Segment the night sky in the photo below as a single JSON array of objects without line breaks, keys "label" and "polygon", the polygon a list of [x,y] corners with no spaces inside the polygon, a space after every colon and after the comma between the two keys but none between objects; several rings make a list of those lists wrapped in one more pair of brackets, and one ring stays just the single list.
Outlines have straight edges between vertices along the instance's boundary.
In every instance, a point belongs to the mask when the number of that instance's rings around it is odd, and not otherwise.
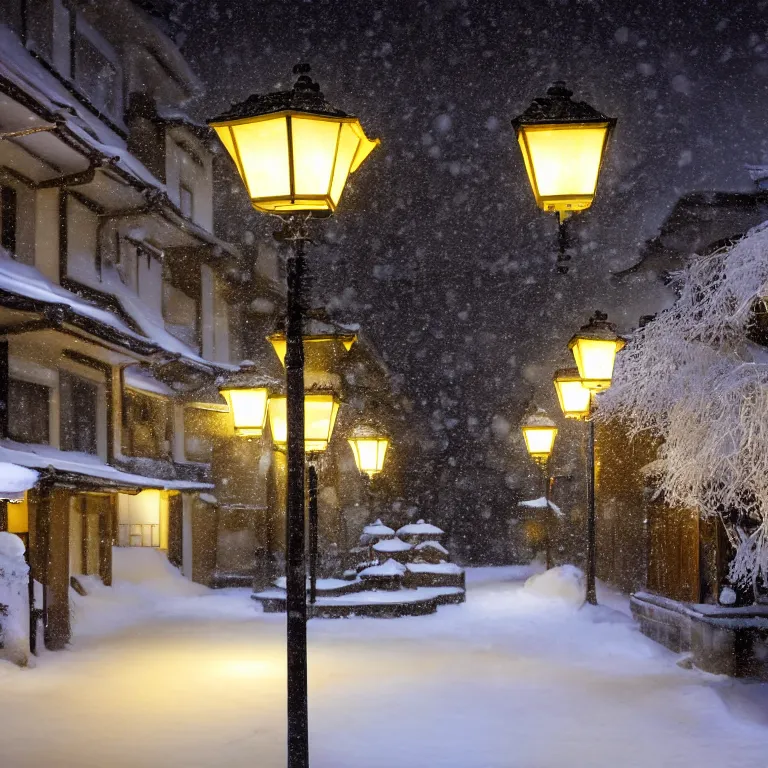
[{"label": "night sky", "polygon": [[[377,344],[434,437],[446,488],[462,491],[466,512],[490,514],[503,497],[493,490],[516,486],[530,471],[516,426],[531,397],[556,414],[550,381],[553,368],[571,362],[564,343],[597,307],[605,310],[626,330],[658,306],[658,288],[616,285],[609,273],[636,262],[643,241],[653,236],[679,196],[693,190],[748,190],[751,186],[743,164],[768,161],[768,3],[764,0],[594,2],[529,0],[188,0],[178,3],[183,49],[209,90],[190,110],[200,117],[215,114],[248,94],[290,87],[292,65],[307,60],[330,102],[360,117],[368,133],[383,142],[352,180],[334,220],[326,225],[326,243],[310,255],[317,299],[359,321]],[[564,79],[579,98],[618,120],[593,208],[572,221],[580,250],[567,277],[555,273],[556,221],[534,205],[510,122],[555,79]],[[272,224],[255,215],[247,227],[266,236]]]}]

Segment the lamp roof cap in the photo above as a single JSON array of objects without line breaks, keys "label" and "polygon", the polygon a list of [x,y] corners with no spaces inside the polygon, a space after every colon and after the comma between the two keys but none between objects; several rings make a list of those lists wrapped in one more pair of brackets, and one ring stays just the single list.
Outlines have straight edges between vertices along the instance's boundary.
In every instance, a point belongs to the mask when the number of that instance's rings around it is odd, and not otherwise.
[{"label": "lamp roof cap", "polygon": [[606,313],[596,310],[588,323],[584,325],[580,328],[579,332],[574,335],[569,343],[569,347],[573,345],[577,339],[590,339],[623,342],[624,341],[617,333],[615,324],[608,321]]},{"label": "lamp roof cap", "polygon": [[265,94],[252,94],[243,101],[233,105],[225,112],[209,121],[212,124],[223,123],[287,111],[298,112],[342,118],[351,117],[347,113],[334,107],[326,101],[318,83],[309,76],[310,64],[302,63],[293,67],[293,73],[299,76],[291,90],[281,91]]},{"label": "lamp roof cap", "polygon": [[284,382],[272,376],[263,373],[260,367],[250,360],[241,361],[239,369],[219,376],[216,380],[216,386],[220,389],[237,389],[266,388],[274,392],[281,392]]},{"label": "lamp roof cap", "polygon": [[566,87],[564,81],[556,81],[548,88],[546,96],[535,98],[525,111],[511,121],[516,133],[525,125],[547,124],[588,123],[604,123],[615,124],[616,119],[608,117],[584,101],[574,101],[570,98],[574,93]]},{"label": "lamp roof cap", "polygon": [[562,381],[575,380],[582,381],[577,367],[570,367],[568,368],[564,368],[556,369],[553,376],[553,381]]},{"label": "lamp roof cap", "polygon": [[525,417],[522,425],[524,428],[529,427],[534,427],[555,428],[556,424],[548,415],[545,410],[541,408],[537,408],[536,410]]}]

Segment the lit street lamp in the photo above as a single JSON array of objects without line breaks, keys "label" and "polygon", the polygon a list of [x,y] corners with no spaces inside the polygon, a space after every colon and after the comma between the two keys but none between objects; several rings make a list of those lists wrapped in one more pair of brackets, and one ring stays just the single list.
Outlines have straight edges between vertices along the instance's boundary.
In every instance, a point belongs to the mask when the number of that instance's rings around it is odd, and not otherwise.
[{"label": "lit street lamp", "polygon": [[308,241],[307,221],[313,216],[329,216],[338,205],[350,173],[355,171],[379,142],[367,139],[358,119],[331,106],[308,74],[309,65],[300,65],[293,70],[299,77],[291,90],[263,95],[253,95],[210,122],[235,164],[254,209],[284,217],[284,226],[276,237],[293,245],[287,263],[286,353],[286,430],[288,481],[286,512],[286,560],[288,687],[287,765],[291,768],[307,768],[309,762],[307,695],[306,613],[306,582],[304,540],[305,513],[304,494],[305,450],[304,441],[304,352],[302,342],[303,310],[303,276],[305,268],[305,248]]},{"label": "lit street lamp", "polygon": [[546,544],[546,566],[549,570],[551,566],[550,504],[549,499],[549,489],[550,481],[548,469],[548,463],[551,455],[558,430],[555,423],[543,409],[539,408],[524,419],[521,428],[528,453],[537,465],[541,468],[544,482]]},{"label": "lit street lamp", "polygon": [[586,602],[597,605],[596,589],[595,480],[595,436],[594,421],[591,417],[594,406],[594,393],[610,387],[616,354],[625,346],[625,341],[616,333],[615,326],[607,321],[607,314],[596,311],[588,324],[582,327],[570,340],[568,345],[579,368],[556,371],[554,383],[562,410],[566,417],[588,421],[587,470],[587,547],[586,582]]},{"label": "lit street lamp", "polygon": [[547,90],[546,96],[535,99],[524,112],[512,121],[536,203],[544,211],[557,213],[559,221],[559,250],[557,268],[560,273],[567,273],[570,256],[567,252],[565,221],[572,214],[589,208],[594,200],[600,171],[609,136],[616,123],[616,119],[607,117],[586,103],[571,100],[572,92],[559,80]]},{"label": "lit street lamp", "polygon": [[371,479],[382,471],[385,457],[391,440],[380,430],[368,425],[359,425],[354,428],[348,441],[353,453],[356,465],[359,471]]}]

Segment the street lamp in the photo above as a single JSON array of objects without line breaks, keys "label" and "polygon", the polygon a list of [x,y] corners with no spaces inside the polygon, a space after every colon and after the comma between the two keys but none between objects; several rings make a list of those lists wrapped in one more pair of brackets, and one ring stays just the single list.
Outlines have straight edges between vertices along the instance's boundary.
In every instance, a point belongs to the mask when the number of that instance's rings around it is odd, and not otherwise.
[{"label": "street lamp", "polygon": [[567,418],[582,420],[589,416],[591,403],[591,391],[583,386],[581,377],[577,368],[568,368],[566,369],[558,369],[555,373],[553,380],[563,415]]},{"label": "street lamp", "polygon": [[584,388],[597,391],[610,387],[616,354],[625,346],[625,341],[616,333],[615,326],[607,321],[607,315],[597,310],[588,324],[584,325],[569,341],[568,346],[574,357]]},{"label": "street lamp", "polygon": [[274,236],[293,245],[287,263],[286,352],[286,429],[288,480],[286,511],[286,559],[288,691],[287,765],[291,768],[307,768],[309,762],[308,739],[306,629],[306,580],[304,557],[304,430],[303,280],[309,217],[330,215],[338,204],[350,173],[356,171],[379,141],[367,139],[358,119],[330,106],[309,74],[309,65],[298,65],[293,71],[300,76],[291,90],[263,95],[253,95],[210,122],[238,170],[254,209],[284,217],[284,227]]},{"label": "street lamp", "polygon": [[[308,514],[310,545],[310,602],[313,606],[316,601],[316,591],[318,544],[318,477],[315,462],[318,455],[326,451],[331,438],[339,408],[339,402],[334,392],[315,387],[304,395],[304,451],[310,457],[307,470],[308,480]],[[288,436],[287,413],[287,398],[282,396],[270,398],[268,408],[270,425],[273,441],[279,450],[286,450]]]},{"label": "street lamp", "polygon": [[545,519],[546,539],[546,566],[548,570],[551,566],[551,545],[550,524],[549,481],[548,463],[551,455],[558,430],[555,423],[543,409],[539,408],[524,419],[521,428],[528,453],[537,465],[541,468],[544,481]]},{"label": "street lamp", "polygon": [[226,400],[232,415],[235,434],[244,437],[261,437],[266,423],[268,403],[271,394],[280,385],[277,380],[259,373],[254,364],[241,364],[239,372],[218,379],[219,391]]},{"label": "street lamp", "polygon": [[544,211],[557,213],[559,221],[559,252],[557,265],[559,273],[567,273],[570,256],[567,252],[565,221],[572,214],[589,208],[594,200],[600,171],[609,137],[617,119],[607,117],[586,103],[571,100],[572,92],[559,80],[547,90],[546,96],[536,98],[522,114],[512,120],[513,125],[536,203]]},{"label": "street lamp", "polygon": [[348,442],[352,450],[357,468],[363,474],[367,475],[370,480],[382,471],[385,457],[391,440],[382,431],[369,425],[358,425],[352,432]]},{"label": "street lamp", "polygon": [[551,420],[543,409],[540,409],[526,417],[521,427],[528,452],[537,464],[546,465],[551,455],[558,430],[554,421]]},{"label": "street lamp", "polygon": [[573,336],[568,345],[579,368],[556,371],[554,382],[560,404],[565,417],[587,421],[588,425],[587,468],[587,555],[586,578],[586,602],[597,605],[596,588],[596,530],[595,497],[595,432],[592,414],[594,407],[594,393],[610,388],[616,354],[625,346],[625,341],[616,333],[615,326],[607,321],[607,314],[596,311],[590,321]]}]

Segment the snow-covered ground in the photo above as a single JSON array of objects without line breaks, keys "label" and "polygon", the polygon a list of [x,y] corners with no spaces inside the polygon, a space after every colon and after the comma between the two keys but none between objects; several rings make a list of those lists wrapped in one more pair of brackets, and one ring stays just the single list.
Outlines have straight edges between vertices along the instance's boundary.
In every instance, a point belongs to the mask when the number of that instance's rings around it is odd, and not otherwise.
[{"label": "snow-covered ground", "polygon": [[[522,586],[529,572],[519,567],[469,570],[467,604],[442,607],[436,615],[396,620],[317,620],[310,622],[310,708],[312,768],[598,768],[605,766],[756,768],[768,765],[768,688],[680,669],[676,656],[641,636],[626,613],[626,600],[603,590],[604,607],[577,609],[568,602]],[[0,661],[0,764],[5,768],[163,766],[276,768],[284,765],[285,681],[284,622],[281,616],[261,614],[245,589],[212,592],[182,580],[152,551],[116,551],[116,588],[75,598],[75,638],[71,651],[40,656],[36,670],[22,670]]]}]

